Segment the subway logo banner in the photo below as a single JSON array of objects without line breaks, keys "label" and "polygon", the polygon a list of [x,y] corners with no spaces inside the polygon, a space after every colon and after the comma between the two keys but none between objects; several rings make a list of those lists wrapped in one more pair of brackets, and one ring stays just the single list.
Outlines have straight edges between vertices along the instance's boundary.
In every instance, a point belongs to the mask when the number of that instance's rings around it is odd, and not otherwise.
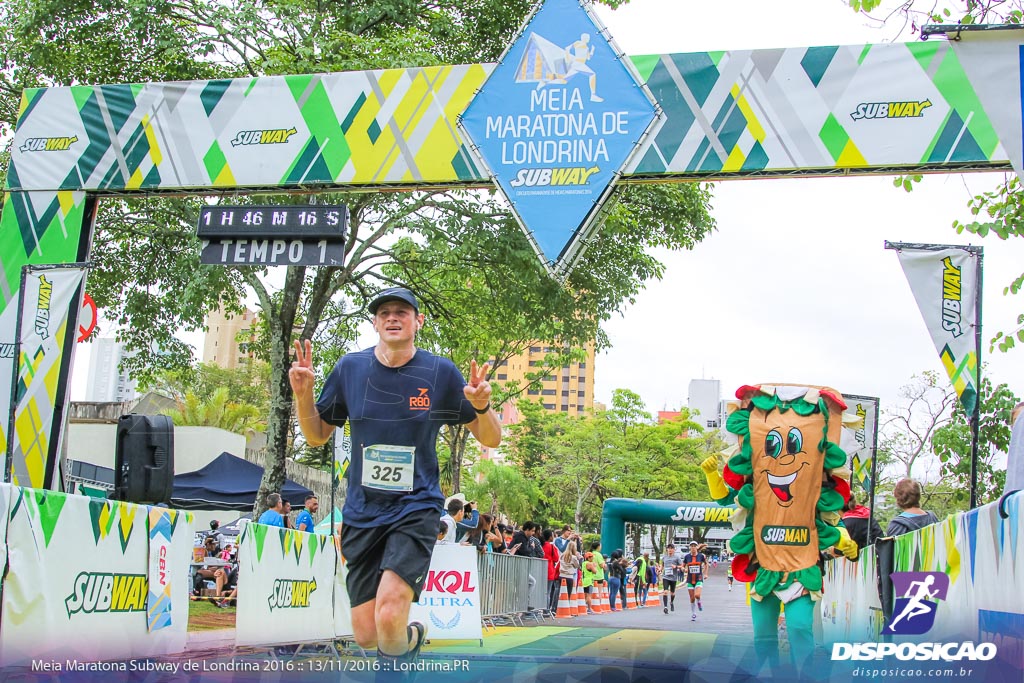
[{"label": "subway logo banner", "polygon": [[[188,587],[184,577],[170,583],[162,606],[150,600],[148,510],[146,506],[46,491],[10,487],[9,505],[4,509],[10,553],[0,620],[0,666],[28,666],[32,660],[65,661],[121,660],[181,652],[185,649],[188,606]],[[168,520],[170,541],[165,547],[166,571],[185,572],[191,553],[193,529],[191,513],[178,513]],[[158,609],[162,628],[151,628],[147,613],[150,605]]]},{"label": "subway logo banner", "polygon": [[253,523],[244,526],[239,542],[239,570],[238,585],[239,595],[249,596],[239,601],[236,619],[236,646],[331,640],[334,636],[334,595],[336,552],[332,537]]},{"label": "subway logo banner", "polygon": [[873,492],[874,484],[871,478],[871,469],[877,434],[876,414],[879,400],[877,397],[856,396],[845,394],[844,398],[849,406],[843,416],[844,424],[840,445],[848,455],[851,472],[851,485],[856,485],[865,492]]},{"label": "subway logo banner", "polygon": [[897,254],[941,361],[967,414],[971,414],[977,402],[980,369],[977,360],[977,304],[981,254],[981,247],[916,248],[906,245],[897,245]]}]

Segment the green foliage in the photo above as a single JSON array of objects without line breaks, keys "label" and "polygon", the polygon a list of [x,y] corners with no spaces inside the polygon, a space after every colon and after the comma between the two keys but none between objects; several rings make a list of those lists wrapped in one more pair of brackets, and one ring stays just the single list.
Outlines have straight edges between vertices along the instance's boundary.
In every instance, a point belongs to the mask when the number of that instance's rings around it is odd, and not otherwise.
[{"label": "green foliage", "polygon": [[245,430],[250,428],[259,429],[261,416],[257,406],[238,403],[230,400],[230,390],[226,387],[222,387],[205,401],[189,391],[178,403],[178,408],[167,412],[175,424],[181,426],[209,426],[244,435]]},{"label": "green foliage", "polygon": [[[1006,475],[1006,467],[999,467],[995,461],[997,453],[1008,451],[1011,432],[1011,412],[1019,400],[1005,383],[994,387],[989,378],[983,378],[980,396],[979,444],[978,453],[978,505],[994,501],[1002,494]],[[966,505],[969,501],[971,446],[970,416],[966,415],[961,404],[957,402],[954,407],[951,421],[937,430],[933,438],[933,448],[941,463],[941,475],[953,486],[956,494],[954,502]]]},{"label": "green foliage", "polygon": [[706,488],[699,464],[707,455],[721,449],[722,440],[705,436],[685,411],[676,420],[654,425],[636,393],[626,390],[615,390],[610,410],[580,417],[544,411],[536,402],[520,401],[518,405],[524,419],[509,429],[505,451],[509,460],[517,465],[528,479],[536,482],[541,495],[533,519],[570,519],[577,530],[597,529],[604,499],[614,497],[690,500],[706,498]]},{"label": "green foliage", "polygon": [[489,460],[481,460],[472,469],[473,477],[467,483],[464,490],[468,500],[476,500],[480,511],[495,515],[504,514],[519,524],[528,520],[537,521],[536,508],[540,493],[536,482],[524,476],[518,468],[509,465],[499,464]]}]

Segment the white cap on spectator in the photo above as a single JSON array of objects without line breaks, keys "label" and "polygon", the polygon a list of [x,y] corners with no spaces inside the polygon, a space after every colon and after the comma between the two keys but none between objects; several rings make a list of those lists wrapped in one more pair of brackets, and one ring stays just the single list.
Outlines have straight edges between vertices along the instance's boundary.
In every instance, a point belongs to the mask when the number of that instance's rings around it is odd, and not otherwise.
[{"label": "white cap on spectator", "polygon": [[459,500],[465,505],[467,501],[465,494],[461,492],[458,492],[447,498],[444,503],[444,508],[447,509],[448,504],[453,500]]}]

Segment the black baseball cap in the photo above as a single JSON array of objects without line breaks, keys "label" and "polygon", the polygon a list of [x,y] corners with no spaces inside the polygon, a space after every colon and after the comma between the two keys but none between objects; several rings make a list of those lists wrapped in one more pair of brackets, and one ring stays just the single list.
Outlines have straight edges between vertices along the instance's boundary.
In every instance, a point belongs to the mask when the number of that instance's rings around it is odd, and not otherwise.
[{"label": "black baseball cap", "polygon": [[419,310],[417,300],[415,296],[409,289],[398,287],[393,287],[381,291],[368,305],[368,309],[371,314],[375,314],[380,305],[389,301],[400,301],[409,304],[418,314]]}]

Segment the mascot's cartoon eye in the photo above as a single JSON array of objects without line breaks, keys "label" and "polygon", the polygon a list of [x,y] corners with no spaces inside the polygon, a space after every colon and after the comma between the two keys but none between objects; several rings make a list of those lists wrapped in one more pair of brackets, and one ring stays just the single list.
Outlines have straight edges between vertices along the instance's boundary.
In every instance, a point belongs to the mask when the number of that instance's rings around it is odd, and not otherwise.
[{"label": "mascot's cartoon eye", "polygon": [[782,438],[780,434],[777,430],[771,430],[767,435],[765,439],[765,451],[766,455],[773,458],[777,458],[781,454],[782,448]]},{"label": "mascot's cartoon eye", "polygon": [[787,435],[786,451],[790,454],[795,454],[801,452],[803,447],[803,439],[801,431],[797,428],[792,428]]}]

